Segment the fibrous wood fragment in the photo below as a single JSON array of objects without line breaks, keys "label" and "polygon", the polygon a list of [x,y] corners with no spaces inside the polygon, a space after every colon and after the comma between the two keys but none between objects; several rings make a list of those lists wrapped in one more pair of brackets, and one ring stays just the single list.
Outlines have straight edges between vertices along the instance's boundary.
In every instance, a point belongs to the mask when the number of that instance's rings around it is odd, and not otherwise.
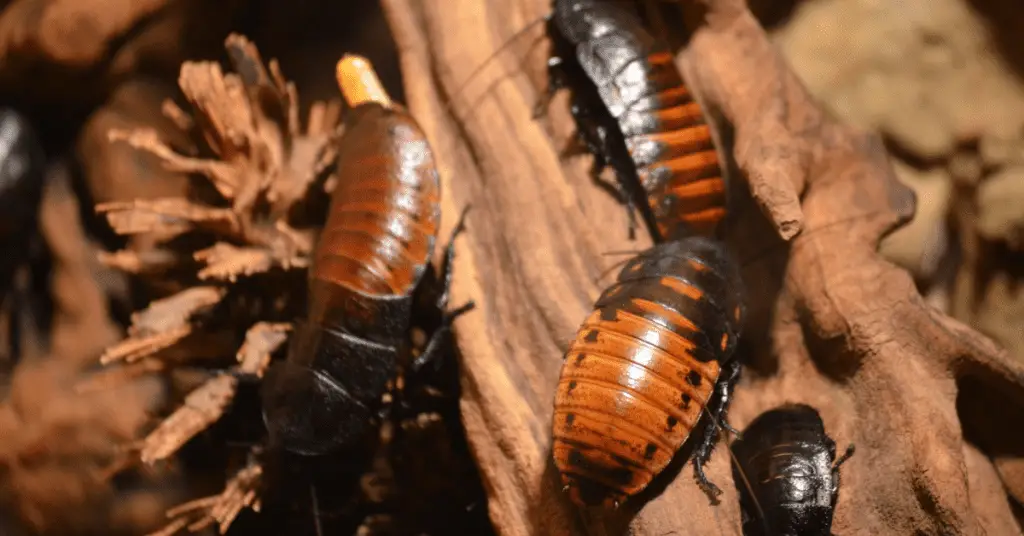
[{"label": "fibrous wood fragment", "polygon": [[140,451],[140,458],[145,463],[153,463],[164,459],[173,454],[190,439],[219,419],[234,396],[237,388],[238,380],[233,376],[225,374],[213,377],[186,397],[183,404],[171,415],[162,421],[158,427],[146,437]]},{"label": "fibrous wood fragment", "polygon": [[[738,170],[728,242],[742,262],[751,316],[745,331],[744,377],[734,396],[729,420],[740,430],[759,413],[784,402],[804,402],[816,407],[837,444],[855,443],[858,452],[843,467],[841,491],[833,529],[836,534],[981,534],[982,527],[1013,526],[1013,515],[1005,496],[992,495],[994,470],[969,472],[961,423],[956,404],[959,385],[968,378],[983,382],[1005,405],[1024,406],[1024,367],[983,337],[930,308],[918,294],[909,275],[878,256],[879,239],[914,215],[914,196],[896,180],[879,138],[835,121],[808,95],[741,0],[704,0],[686,4],[698,8],[685,22],[695,29],[677,60],[690,86],[732,135],[723,137]],[[446,214],[469,202],[478,210],[456,258],[452,300],[476,299],[477,309],[455,327],[463,365],[463,419],[489,495],[489,513],[496,529],[502,535],[555,534],[716,535],[740,533],[740,511],[725,445],[719,445],[706,471],[725,493],[714,506],[694,483],[689,469],[661,476],[649,495],[614,513],[577,510],[564,498],[550,462],[551,402],[566,344],[609,279],[601,273],[616,260],[603,252],[643,249],[647,242],[626,240],[625,211],[587,177],[588,158],[562,159],[558,151],[574,133],[564,93],[554,99],[548,119],[533,121],[530,111],[545,87],[545,46],[531,46],[542,30],[519,32],[550,10],[549,3],[522,0],[509,2],[384,0],[384,6],[400,50],[409,104],[439,155]],[[686,26],[676,11],[664,27],[673,30]],[[486,60],[492,63],[466,82]]]},{"label": "fibrous wood fragment", "polygon": [[[177,290],[133,315],[127,338],[106,350],[102,362],[162,362],[161,372],[199,358],[218,367],[136,446],[137,458],[148,465],[171,457],[186,443],[219,419],[234,401],[241,377],[262,378],[273,353],[284,345],[291,327],[279,319],[294,317],[305,295],[294,294],[285,272],[306,268],[315,239],[309,226],[315,214],[300,223],[291,222],[293,208],[316,197],[325,200],[323,185],[333,166],[335,126],[341,112],[337,102],[313,104],[305,130],[300,122],[297,90],[273,61],[267,69],[254,46],[242,36],[232,35],[225,42],[235,73],[226,72],[214,62],[191,62],[183,65],[178,83],[191,108],[188,112],[166,102],[163,110],[173,124],[191,133],[199,152],[179,153],[153,130],[111,131],[110,143],[123,143],[156,156],[167,169],[192,175],[194,187],[183,197],[114,201],[97,206],[120,235],[143,233],[156,237],[150,245],[104,255],[104,262]],[[176,519],[159,533],[170,534],[182,529],[198,530],[215,522],[223,532],[242,508],[258,505],[256,489],[261,469],[255,462],[229,482],[224,494],[187,505],[171,513]],[[232,335],[246,329],[245,339],[234,355],[212,356],[202,338]],[[194,154],[213,154],[214,158],[200,158]],[[264,320],[263,314],[272,315],[275,321]]]},{"label": "fibrous wood fragment", "polygon": [[225,295],[224,289],[208,286],[188,288],[170,297],[153,302],[149,307],[132,315],[132,324],[129,329],[129,338],[107,349],[101,357],[101,362],[106,364],[116,361],[125,361],[130,362],[146,357],[171,346],[184,338],[192,332],[191,317],[198,312],[207,310],[218,303]]},{"label": "fibrous wood fragment", "polygon": [[236,357],[239,363],[239,371],[246,374],[256,375],[261,377],[269,364],[271,356],[287,339],[287,334],[291,329],[291,324],[261,322],[250,328],[246,334],[245,340]]},{"label": "fibrous wood fragment", "polygon": [[167,516],[176,519],[160,530],[147,536],[170,536],[185,528],[192,532],[198,532],[216,523],[219,534],[224,534],[237,516],[244,508],[251,508],[258,513],[260,506],[257,491],[259,487],[263,471],[259,463],[252,459],[248,464],[231,478],[221,494],[188,502],[167,511]]}]

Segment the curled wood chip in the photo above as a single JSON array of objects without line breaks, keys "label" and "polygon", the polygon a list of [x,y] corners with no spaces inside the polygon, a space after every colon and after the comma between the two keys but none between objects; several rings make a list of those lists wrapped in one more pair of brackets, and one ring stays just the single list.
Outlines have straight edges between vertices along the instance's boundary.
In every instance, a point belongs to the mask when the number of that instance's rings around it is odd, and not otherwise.
[{"label": "curled wood chip", "polygon": [[187,396],[182,406],[167,418],[151,433],[146,437],[141,448],[140,457],[143,462],[149,464],[162,460],[175,453],[189,440],[220,418],[224,411],[235,395],[238,381],[234,376],[223,374],[210,379]]},{"label": "curled wood chip", "polygon": [[286,341],[292,326],[288,323],[276,323],[260,322],[251,327],[246,334],[244,343],[237,353],[238,367],[241,372],[262,377],[270,361],[272,354]]},{"label": "curled wood chip", "polygon": [[190,532],[197,532],[217,523],[219,534],[224,534],[242,509],[249,507],[258,513],[261,506],[258,493],[263,471],[262,466],[252,458],[248,465],[238,472],[227,484],[221,494],[199,499],[182,504],[168,511],[167,516],[176,519],[159,531],[150,534],[149,536],[169,536],[187,527]]}]

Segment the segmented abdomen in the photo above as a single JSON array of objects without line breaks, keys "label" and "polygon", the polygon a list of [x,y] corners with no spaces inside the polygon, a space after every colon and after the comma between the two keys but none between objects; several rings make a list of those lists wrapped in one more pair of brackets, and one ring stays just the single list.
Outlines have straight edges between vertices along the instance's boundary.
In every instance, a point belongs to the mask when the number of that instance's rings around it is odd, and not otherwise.
[{"label": "segmented abdomen", "polygon": [[[667,464],[691,434],[718,381],[722,364],[732,356],[742,312],[738,299],[738,277],[731,265],[722,266],[715,257],[721,249],[695,237],[684,242],[668,242],[645,252],[626,265],[615,283],[603,293],[567,351],[556,393],[553,429],[555,462],[573,499],[581,504],[616,503],[644,489]],[[711,256],[702,255],[709,246]]]},{"label": "segmented abdomen", "polygon": [[432,154],[425,137],[415,121],[402,110],[385,108],[375,104],[365,104],[352,111],[361,115],[346,132],[338,157],[339,180],[332,195],[330,212],[320,237],[310,274],[313,279],[336,284],[351,290],[371,295],[404,295],[411,292],[421,277],[433,251],[440,218],[439,179]]},{"label": "segmented abdomen", "polygon": [[662,237],[668,239],[681,236],[683,232],[711,236],[726,213],[726,189],[717,151],[703,111],[684,83],[671,54],[664,51],[651,53],[646,57],[648,86],[645,98],[636,102],[619,119],[628,149]]}]

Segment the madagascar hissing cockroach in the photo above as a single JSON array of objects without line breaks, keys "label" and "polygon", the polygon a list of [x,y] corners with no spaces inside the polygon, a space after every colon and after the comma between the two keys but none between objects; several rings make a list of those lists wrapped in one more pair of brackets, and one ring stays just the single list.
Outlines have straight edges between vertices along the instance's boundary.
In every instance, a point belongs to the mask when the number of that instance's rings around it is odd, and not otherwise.
[{"label": "madagascar hissing cockroach", "polygon": [[743,319],[742,285],[737,266],[722,242],[697,236],[662,243],[637,255],[622,268],[615,282],[602,293],[566,352],[556,392],[553,421],[553,456],[565,490],[576,504],[617,508],[625,499],[642,491],[666,466],[688,439],[695,442],[692,456],[696,481],[713,498],[721,491],[707,479],[702,468],[709,458],[720,426],[724,426],[731,391],[739,376],[740,362],[734,357]]},{"label": "madagascar hissing cockroach", "polygon": [[[349,107],[337,158],[338,180],[332,193],[328,217],[318,240],[309,271],[308,314],[292,334],[287,358],[273,370],[264,383],[264,416],[272,444],[301,455],[316,455],[355,444],[379,418],[382,397],[401,360],[409,354],[407,341],[415,296],[430,265],[440,222],[440,182],[431,147],[416,120],[400,105],[391,101],[367,59],[348,55],[337,64],[338,83]],[[464,211],[446,249],[446,256],[436,279],[440,287],[436,305],[443,310],[447,305],[454,237],[462,228]],[[423,354],[412,364],[414,368],[433,358],[453,319],[473,306],[471,302],[446,315]]]},{"label": "madagascar hissing cockroach", "polygon": [[854,452],[852,444],[840,459],[836,461],[836,444],[826,433],[819,412],[806,404],[786,404],[759,415],[731,446],[737,464],[734,468],[737,483],[741,482],[740,477],[744,475],[750,486],[738,485],[743,519],[744,535],[749,536],[828,536],[831,532],[832,519],[839,492],[839,468]]},{"label": "madagascar hissing cockroach", "polygon": [[713,135],[700,105],[685,84],[668,45],[654,38],[644,27],[638,16],[614,0],[556,0],[546,23],[552,50],[548,63],[549,86],[534,115],[540,115],[555,92],[564,86],[571,90],[571,112],[577,124],[577,135],[595,157],[595,174],[610,164],[618,179],[617,191],[633,217],[634,209],[639,209],[657,242],[694,234],[712,236],[725,215],[726,188]]}]

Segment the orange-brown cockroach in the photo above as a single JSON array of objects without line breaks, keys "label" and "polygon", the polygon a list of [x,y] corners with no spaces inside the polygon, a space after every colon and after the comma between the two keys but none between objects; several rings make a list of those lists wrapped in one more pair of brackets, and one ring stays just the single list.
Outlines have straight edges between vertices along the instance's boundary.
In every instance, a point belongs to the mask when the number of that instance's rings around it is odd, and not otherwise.
[{"label": "orange-brown cockroach", "polygon": [[549,60],[549,89],[535,111],[539,115],[556,90],[567,86],[571,92],[571,109],[580,139],[594,155],[595,173],[609,164],[616,172],[620,197],[633,215],[633,207],[640,208],[657,242],[694,234],[712,236],[726,213],[726,188],[713,137],[701,107],[685,84],[667,44],[660,42],[645,29],[638,16],[614,0],[556,0],[547,21],[547,32],[553,48]]},{"label": "orange-brown cockroach", "polygon": [[637,255],[624,266],[615,282],[603,292],[567,350],[556,392],[553,421],[553,456],[565,489],[576,504],[617,508],[624,500],[644,490],[690,437],[696,442],[693,454],[694,473],[698,484],[711,496],[721,491],[707,479],[703,471],[717,436],[717,426],[723,426],[731,393],[740,372],[740,362],[734,357],[744,313],[741,280],[737,266],[721,242],[699,236],[661,243]]},{"label": "orange-brown cockroach", "polygon": [[[407,337],[416,294],[430,265],[440,222],[440,182],[431,148],[417,122],[398,104],[391,101],[367,59],[348,55],[337,64],[338,83],[349,108],[337,159],[339,179],[332,193],[328,218],[321,232],[309,272],[308,318],[297,324],[286,359],[272,371],[264,385],[264,417],[272,443],[297,454],[314,455],[349,446],[364,436],[380,413],[382,395],[403,357],[408,355]],[[463,213],[448,246],[437,280],[437,304],[443,311],[447,304],[454,236],[461,231]],[[446,316],[422,355],[412,364],[415,369],[434,357],[453,319],[473,306],[472,301]]]}]

